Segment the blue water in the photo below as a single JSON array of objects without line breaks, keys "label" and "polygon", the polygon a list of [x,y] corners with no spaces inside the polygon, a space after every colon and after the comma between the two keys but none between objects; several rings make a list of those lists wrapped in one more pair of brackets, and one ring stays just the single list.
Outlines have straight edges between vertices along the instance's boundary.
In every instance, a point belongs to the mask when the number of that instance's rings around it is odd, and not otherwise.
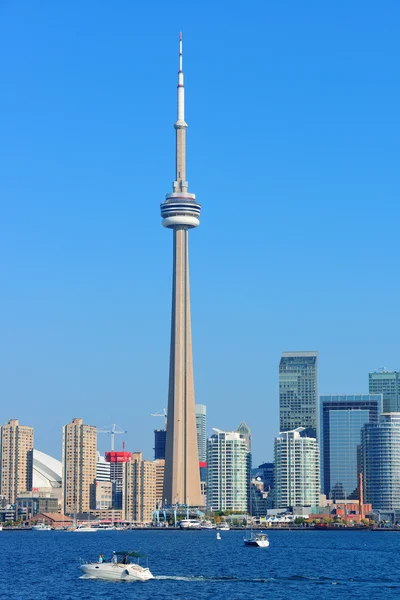
[{"label": "blue water", "polygon": [[[75,534],[70,532],[0,532],[0,598],[11,600],[72,600],[113,599],[168,600],[172,599],[255,600],[269,598],[282,600],[338,599],[383,599],[400,598],[400,532],[273,531],[269,533],[271,547],[264,549],[243,546],[243,533],[239,531],[220,532],[222,538],[219,542],[214,531],[143,531],[105,532]],[[81,557],[86,560],[95,560],[101,551],[107,556],[114,550],[137,549],[149,555],[151,570],[156,579],[146,583],[130,582],[111,582],[82,578],[78,567]]]}]

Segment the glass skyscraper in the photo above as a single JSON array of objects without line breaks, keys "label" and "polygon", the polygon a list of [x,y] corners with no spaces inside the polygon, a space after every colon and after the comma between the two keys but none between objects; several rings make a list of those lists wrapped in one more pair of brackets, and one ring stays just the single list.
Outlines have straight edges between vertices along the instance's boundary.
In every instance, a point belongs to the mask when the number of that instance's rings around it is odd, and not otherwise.
[{"label": "glass skyscraper", "polygon": [[387,510],[400,510],[400,413],[389,413],[381,415],[378,423],[365,425],[362,430],[361,437],[361,458],[364,488],[364,501],[372,504],[373,509],[382,511]]},{"label": "glass skyscraper", "polygon": [[322,489],[328,498],[337,499],[358,499],[358,475],[360,468],[358,453],[361,441],[361,431],[363,426],[368,423],[377,423],[379,415],[382,411],[382,394],[353,395],[323,395],[320,399],[320,409],[321,421],[320,434]]},{"label": "glass skyscraper", "polygon": [[385,369],[382,369],[378,371],[369,373],[369,393],[374,394],[378,393],[383,395],[383,413],[400,412],[400,373],[396,371],[389,371]]},{"label": "glass skyscraper", "polygon": [[318,412],[318,353],[314,351],[307,351],[303,352],[283,352],[279,367],[279,394],[280,432],[290,431],[300,427],[304,428],[301,436],[317,438]]}]

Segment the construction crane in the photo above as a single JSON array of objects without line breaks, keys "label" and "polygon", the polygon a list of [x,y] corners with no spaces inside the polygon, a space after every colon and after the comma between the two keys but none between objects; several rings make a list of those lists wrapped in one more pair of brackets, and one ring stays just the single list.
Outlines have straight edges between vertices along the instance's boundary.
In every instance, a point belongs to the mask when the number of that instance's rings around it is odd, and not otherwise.
[{"label": "construction crane", "polygon": [[111,425],[106,427],[102,429],[97,429],[98,434],[99,433],[105,433],[110,434],[111,438],[111,451],[114,451],[115,446],[114,437],[115,439],[115,434],[126,434],[127,432],[128,431],[124,430],[115,424]]},{"label": "construction crane", "polygon": [[155,413],[151,413],[150,416],[155,417],[164,417],[164,428],[166,431],[167,427],[167,410],[168,409],[164,408]]}]

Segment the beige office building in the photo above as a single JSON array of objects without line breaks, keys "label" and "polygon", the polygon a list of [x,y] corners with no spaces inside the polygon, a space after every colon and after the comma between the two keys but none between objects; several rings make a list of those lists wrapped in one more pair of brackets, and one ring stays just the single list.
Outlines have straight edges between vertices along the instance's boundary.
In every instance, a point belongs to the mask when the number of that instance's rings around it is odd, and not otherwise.
[{"label": "beige office building", "polygon": [[63,490],[63,509],[65,514],[81,513],[86,512],[95,507],[95,489],[97,454],[97,430],[95,426],[83,424],[82,419],[76,418],[63,427],[62,468]]},{"label": "beige office building", "polygon": [[142,523],[152,523],[152,513],[155,509],[156,505],[156,466],[155,462],[143,460],[141,452],[132,453],[132,461],[125,463],[126,474],[124,479],[125,487],[123,496],[124,508],[124,515],[125,519],[131,522]]},{"label": "beige office building", "polygon": [[5,425],[0,428],[0,495],[5,497],[7,503],[14,504],[20,493],[32,490],[33,456],[34,432],[32,427],[20,425],[18,419],[12,419]]}]

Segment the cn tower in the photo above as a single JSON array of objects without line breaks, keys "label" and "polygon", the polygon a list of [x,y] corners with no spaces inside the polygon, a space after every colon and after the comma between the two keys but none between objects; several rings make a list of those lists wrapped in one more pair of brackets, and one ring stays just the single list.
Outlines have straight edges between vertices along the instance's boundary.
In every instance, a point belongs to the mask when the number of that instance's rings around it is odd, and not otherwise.
[{"label": "cn tower", "polygon": [[177,120],[174,126],[176,133],[176,174],[172,193],[168,193],[165,200],[161,205],[162,225],[173,231],[173,273],[170,360],[167,427],[164,484],[163,498],[166,504],[185,504],[189,506],[202,506],[200,486],[196,425],[190,306],[188,241],[189,229],[199,226],[200,207],[194,194],[188,192],[188,183],[186,179],[186,125],[184,111],[184,77],[182,67],[182,34],[180,34],[179,53],[179,65],[177,95]]}]

